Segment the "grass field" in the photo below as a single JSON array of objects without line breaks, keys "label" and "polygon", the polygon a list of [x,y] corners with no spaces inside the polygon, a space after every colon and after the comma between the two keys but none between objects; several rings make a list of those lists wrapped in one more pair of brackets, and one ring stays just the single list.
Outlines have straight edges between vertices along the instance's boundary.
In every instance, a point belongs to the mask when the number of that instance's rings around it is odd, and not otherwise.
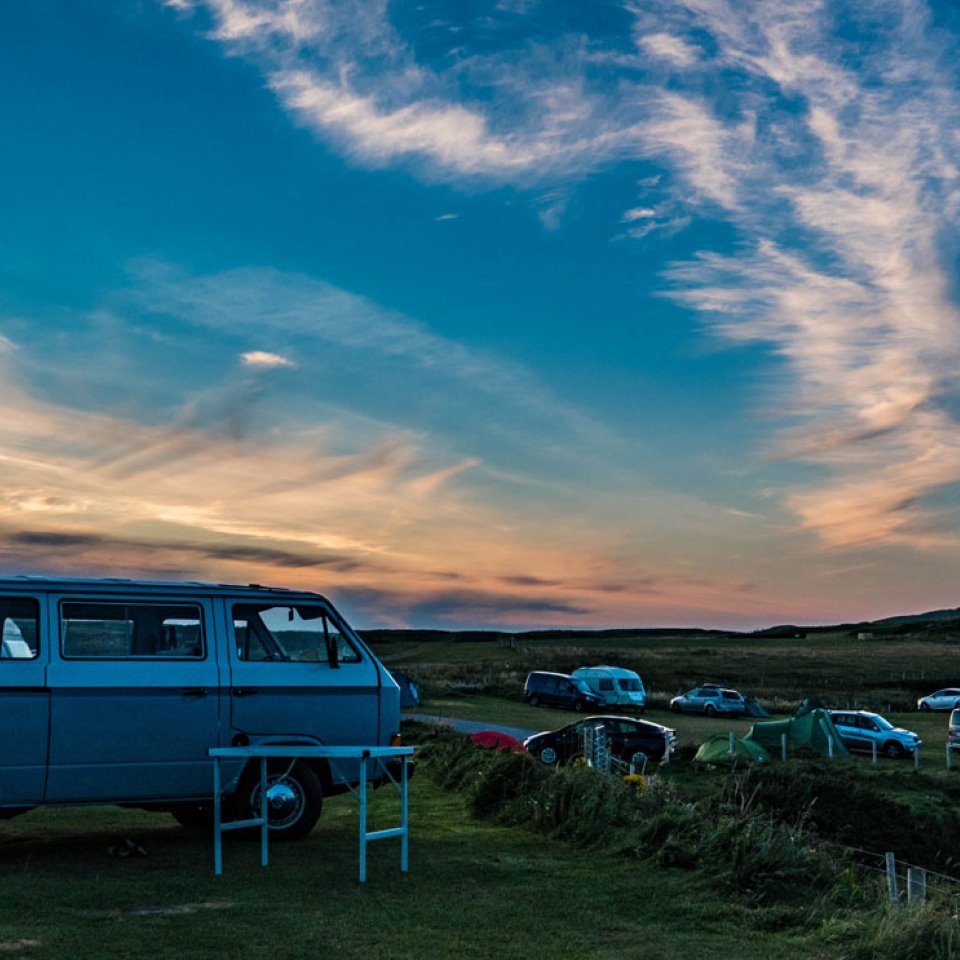
[{"label": "grass field", "polygon": [[[766,915],[736,904],[690,874],[589,851],[470,818],[460,795],[440,790],[424,775],[412,783],[411,871],[402,876],[396,842],[381,842],[370,847],[370,880],[361,888],[356,879],[355,805],[345,796],[328,801],[321,824],[306,842],[273,846],[271,866],[260,868],[257,844],[234,837],[226,843],[224,876],[212,876],[212,838],[186,832],[166,816],[109,808],[41,810],[2,824],[0,953],[39,958],[152,958],[171,960],[194,956],[385,958],[604,958],[641,957],[647,960],[806,958],[817,955],[811,935],[763,931]],[[132,836],[145,846],[148,857],[123,859],[107,854],[108,847]],[[384,791],[375,795],[371,812],[392,824],[397,802]]]},{"label": "grass field", "polygon": [[[357,884],[356,807],[350,796],[328,799],[320,825],[304,843],[273,846],[271,866],[260,869],[257,844],[231,835],[225,845],[225,876],[213,877],[211,836],[184,831],[170,817],[114,808],[40,810],[0,824],[0,865],[4,894],[0,916],[0,954],[41,958],[177,958],[226,954],[234,958],[298,957],[639,958],[643,960],[760,960],[846,956],[818,923],[783,923],[777,908],[760,908],[708,881],[707,875],[565,842],[473,817],[461,793],[438,788],[425,769],[411,785],[411,873],[401,876],[396,841],[375,844],[370,848],[369,883]],[[958,646],[944,639],[897,637],[864,643],[841,633],[802,641],[672,637],[521,642],[515,650],[495,642],[386,642],[378,648],[387,663],[417,675],[426,694],[425,711],[538,730],[571,722],[575,713],[526,706],[520,699],[523,677],[533,667],[566,669],[609,660],[637,667],[655,694],[646,717],[675,728],[687,751],[661,775],[673,781],[679,802],[712,803],[729,777],[724,771],[699,770],[688,759],[691,749],[711,733],[745,732],[753,721],[680,716],[663,709],[669,694],[711,678],[734,684],[786,716],[801,697],[815,692],[836,706],[909,706],[918,693],[948,683]],[[815,792],[831,777],[833,828],[857,816],[869,828],[871,811],[849,809],[852,796],[881,797],[886,805],[885,838],[911,835],[899,828],[916,822],[931,836],[960,837],[953,815],[960,773],[943,769],[947,715],[888,712],[888,719],[919,732],[926,743],[919,777],[910,762],[850,760],[829,768],[797,765],[798,777]],[[372,826],[395,824],[397,800],[392,790],[374,793]],[[128,837],[143,843],[148,857],[118,858],[107,851]],[[771,765],[767,796],[792,787]],[[478,683],[482,692],[470,695],[450,693],[451,682]],[[814,802],[821,812],[829,808],[826,794]],[[856,955],[901,959],[897,952]],[[836,925],[858,921],[839,913]]]},{"label": "grass field", "polygon": [[610,638],[572,633],[553,640],[517,638],[514,647],[496,641],[476,642],[406,640],[379,644],[374,647],[387,665],[415,674],[429,692],[442,692],[450,682],[479,683],[504,695],[519,696],[526,673],[532,669],[549,669],[567,672],[588,664],[611,663],[637,670],[643,678],[653,705],[664,706],[672,696],[707,680],[724,683],[760,698],[772,711],[791,710],[805,696],[818,695],[838,707],[862,707],[903,712],[913,708],[918,695],[960,682],[960,647],[952,633],[893,634],[866,641],[856,640],[856,632],[838,630],[812,634],[803,638],[705,637],[685,634]]}]

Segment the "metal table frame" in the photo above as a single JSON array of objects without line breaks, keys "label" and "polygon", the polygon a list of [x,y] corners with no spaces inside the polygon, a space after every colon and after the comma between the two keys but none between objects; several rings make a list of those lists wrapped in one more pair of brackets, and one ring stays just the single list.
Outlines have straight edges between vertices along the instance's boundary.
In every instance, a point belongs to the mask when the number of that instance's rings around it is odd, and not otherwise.
[{"label": "metal table frame", "polygon": [[[401,838],[401,871],[408,872],[408,762],[415,749],[411,746],[388,746],[250,745],[245,746],[212,748],[207,752],[213,761],[214,841],[215,875],[222,875],[222,835],[225,831],[259,827],[261,834],[261,865],[265,867],[268,863],[267,762],[269,758],[299,759],[326,759],[336,770],[335,760],[360,760],[360,778],[356,788],[344,780],[345,785],[359,799],[359,882],[366,882],[367,842],[395,837]],[[221,761],[241,759],[259,759],[261,808],[259,817],[226,823],[222,822],[222,788]],[[382,769],[401,796],[401,827],[372,831],[367,831],[367,798],[370,760],[379,761],[388,759],[401,759],[401,771],[399,784],[383,764]]]}]

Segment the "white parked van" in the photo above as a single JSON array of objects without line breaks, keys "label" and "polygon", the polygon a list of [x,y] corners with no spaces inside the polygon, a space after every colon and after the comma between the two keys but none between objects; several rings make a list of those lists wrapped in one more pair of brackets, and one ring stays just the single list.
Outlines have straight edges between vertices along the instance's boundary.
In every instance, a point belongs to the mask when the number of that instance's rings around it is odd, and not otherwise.
[{"label": "white parked van", "polygon": [[[400,690],[388,672],[325,598],[313,593],[272,588],[114,580],[88,581],[18,578],[0,579],[0,712],[3,716],[4,748],[0,756],[0,817],[10,817],[40,805],[110,803],[168,811],[185,824],[199,824],[212,817],[212,747],[258,744],[387,746],[399,742]],[[320,816],[323,796],[344,791],[359,779],[359,763],[282,759],[268,766],[268,821],[274,836],[292,838],[307,835]],[[222,767],[235,818],[249,819],[260,806],[259,771],[238,761]]]},{"label": "white parked van", "polygon": [[642,679],[635,671],[607,665],[579,668],[572,673],[572,677],[585,681],[589,688],[602,698],[605,705],[627,706],[642,711],[645,706],[646,694]]}]

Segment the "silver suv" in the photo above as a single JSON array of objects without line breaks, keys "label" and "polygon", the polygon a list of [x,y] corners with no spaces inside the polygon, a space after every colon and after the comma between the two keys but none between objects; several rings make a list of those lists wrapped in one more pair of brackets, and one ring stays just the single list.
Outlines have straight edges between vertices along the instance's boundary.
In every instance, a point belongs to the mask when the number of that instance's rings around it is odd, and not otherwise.
[{"label": "silver suv", "polygon": [[842,742],[850,750],[864,750],[872,752],[873,744],[877,745],[878,752],[890,758],[899,758],[911,755],[922,746],[922,741],[916,733],[895,726],[880,715],[865,711],[830,711],[830,717]]},{"label": "silver suv", "polygon": [[706,716],[727,715],[743,715],[747,711],[744,696],[737,691],[712,684],[705,684],[671,699],[669,708],[675,712],[701,713]]}]

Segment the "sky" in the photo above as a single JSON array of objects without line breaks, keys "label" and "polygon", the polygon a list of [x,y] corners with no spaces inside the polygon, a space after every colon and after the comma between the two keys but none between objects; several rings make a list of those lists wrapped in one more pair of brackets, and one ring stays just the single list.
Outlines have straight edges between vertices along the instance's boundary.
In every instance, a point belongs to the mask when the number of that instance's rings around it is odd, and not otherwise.
[{"label": "sky", "polygon": [[359,627],[498,628],[656,626],[752,627],[867,619],[960,605],[960,250],[960,9],[953,2],[744,0],[412,0],[40,0],[4,6],[0,26],[0,573],[254,582],[322,591]]}]

